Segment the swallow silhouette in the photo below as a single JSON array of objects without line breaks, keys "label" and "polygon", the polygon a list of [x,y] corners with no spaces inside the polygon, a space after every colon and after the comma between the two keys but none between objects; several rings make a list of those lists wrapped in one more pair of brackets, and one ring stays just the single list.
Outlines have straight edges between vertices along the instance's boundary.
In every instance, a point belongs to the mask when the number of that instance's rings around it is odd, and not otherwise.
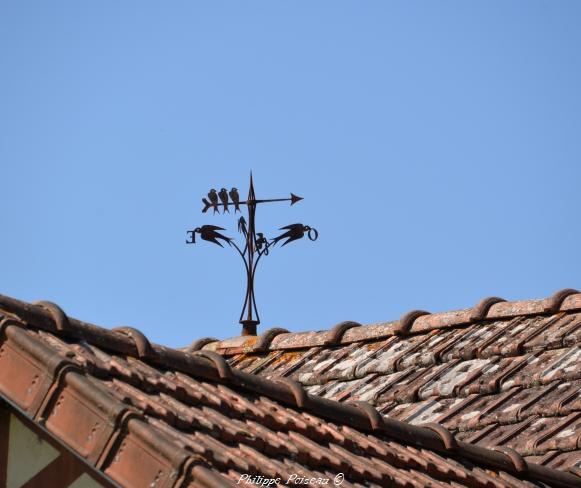
[{"label": "swallow silhouette", "polygon": [[224,207],[224,212],[226,212],[230,213],[228,206],[229,204],[228,193],[226,189],[222,188],[218,194],[221,201]]},{"label": "swallow silhouette", "polygon": [[281,247],[283,247],[287,244],[295,240],[300,239],[304,237],[305,232],[308,232],[311,228],[302,224],[298,223],[296,224],[292,224],[281,228],[278,230],[285,230],[287,231],[272,240],[272,245],[276,245],[280,240],[287,239],[282,245]]},{"label": "swallow silhouette", "polygon": [[241,216],[238,221],[238,231],[241,233],[245,236],[247,235],[246,221],[244,217],[242,216]]},{"label": "swallow silhouette", "polygon": [[240,212],[239,199],[239,194],[237,189],[236,188],[232,188],[229,193],[229,195],[235,207],[235,214],[237,211]]},{"label": "swallow silhouette", "polygon": [[209,225],[205,225],[194,230],[195,233],[199,233],[201,238],[204,240],[215,243],[221,247],[224,247],[217,239],[222,239],[230,245],[231,238],[229,238],[218,232],[218,230],[224,230],[226,229],[217,226]]},{"label": "swallow silhouette", "polygon": [[214,213],[219,213],[218,206],[218,195],[215,189],[211,189],[209,193],[208,192],[208,197],[211,203],[214,210]]}]

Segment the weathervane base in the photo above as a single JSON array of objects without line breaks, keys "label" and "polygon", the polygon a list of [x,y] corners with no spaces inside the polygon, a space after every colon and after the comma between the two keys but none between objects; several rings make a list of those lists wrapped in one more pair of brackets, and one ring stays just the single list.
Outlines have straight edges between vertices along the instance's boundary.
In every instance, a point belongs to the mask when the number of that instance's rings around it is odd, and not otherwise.
[{"label": "weathervane base", "polygon": [[257,334],[257,326],[260,322],[256,320],[244,320],[239,322],[243,326],[242,331],[242,336],[256,336]]}]

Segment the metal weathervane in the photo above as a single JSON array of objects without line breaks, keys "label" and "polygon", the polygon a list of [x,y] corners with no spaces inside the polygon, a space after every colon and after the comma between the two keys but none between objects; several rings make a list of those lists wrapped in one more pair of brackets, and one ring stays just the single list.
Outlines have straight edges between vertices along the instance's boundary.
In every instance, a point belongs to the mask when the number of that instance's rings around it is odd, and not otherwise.
[{"label": "metal weathervane", "polygon": [[278,229],[285,231],[275,238],[269,239],[262,233],[256,232],[255,221],[256,208],[260,204],[289,201],[292,206],[303,198],[291,193],[290,198],[256,199],[251,173],[248,196],[245,201],[240,201],[238,190],[234,187],[229,191],[223,187],[218,193],[215,189],[211,189],[206,198],[201,199],[204,205],[201,213],[206,213],[209,209],[213,209],[213,214],[219,213],[221,208],[223,213],[230,213],[229,206],[234,206],[234,213],[239,212],[242,205],[246,205],[248,213],[248,221],[242,215],[238,220],[238,232],[244,236],[244,246],[242,250],[232,239],[219,232],[226,229],[212,225],[203,225],[187,232],[188,236],[187,244],[196,244],[196,233],[204,240],[223,247],[222,241],[235,249],[243,259],[246,271],[247,282],[245,299],[239,321],[243,328],[242,335],[256,335],[256,327],[260,322],[254,291],[254,278],[257,266],[262,256],[267,255],[280,241],[284,241],[281,247],[306,236],[313,242],[318,238],[318,233],[315,228],[299,223],[288,225]]}]

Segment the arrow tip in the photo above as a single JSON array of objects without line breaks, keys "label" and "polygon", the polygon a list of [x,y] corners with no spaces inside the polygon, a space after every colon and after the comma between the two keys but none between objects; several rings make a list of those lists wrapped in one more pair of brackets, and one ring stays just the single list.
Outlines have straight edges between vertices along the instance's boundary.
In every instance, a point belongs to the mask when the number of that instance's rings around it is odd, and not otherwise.
[{"label": "arrow tip", "polygon": [[293,205],[303,199],[303,197],[298,196],[292,193],[291,194],[291,205]]},{"label": "arrow tip", "polygon": [[252,170],[250,173],[250,180],[249,191],[247,199],[249,201],[254,201],[255,199],[255,192],[253,183],[253,179]]}]

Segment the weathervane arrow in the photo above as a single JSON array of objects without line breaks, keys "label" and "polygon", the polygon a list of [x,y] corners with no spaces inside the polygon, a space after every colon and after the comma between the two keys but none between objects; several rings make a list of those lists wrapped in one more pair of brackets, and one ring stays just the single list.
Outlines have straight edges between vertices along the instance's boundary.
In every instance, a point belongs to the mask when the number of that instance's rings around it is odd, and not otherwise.
[{"label": "weathervane arrow", "polygon": [[290,201],[291,206],[304,199],[290,192],[290,198],[257,199],[255,195],[252,173],[251,172],[248,196],[245,201],[240,201],[237,188],[232,188],[229,193],[224,187],[218,193],[215,189],[211,189],[206,197],[202,198],[203,205],[202,213],[206,213],[211,208],[218,214],[221,207],[223,212],[229,212],[229,205],[234,205],[235,211],[240,211],[239,206],[246,205],[248,216],[248,222],[242,215],[238,221],[238,230],[244,237],[244,245],[242,249],[230,238],[218,232],[225,229],[214,226],[206,225],[187,231],[190,239],[185,242],[189,244],[195,244],[196,233],[203,239],[223,247],[219,240],[223,241],[238,252],[244,262],[247,278],[247,283],[245,299],[239,321],[243,326],[242,335],[256,335],[256,327],[260,322],[254,294],[254,278],[257,265],[262,255],[268,255],[270,250],[281,240],[285,240],[281,247],[291,242],[302,238],[306,235],[312,242],[318,238],[318,233],[315,228],[301,224],[293,224],[281,228],[284,233],[272,239],[266,238],[263,233],[257,233],[255,229],[255,217],[257,205],[267,203]]},{"label": "weathervane arrow", "polygon": [[[241,201],[238,202],[238,205],[248,205],[249,201],[252,204],[257,204],[277,202],[290,201],[291,206],[304,199],[304,198],[291,193],[289,198],[260,199]],[[222,207],[227,208],[231,203],[222,203],[224,202],[215,203],[209,202],[206,198],[202,198],[202,202],[205,203],[201,213],[205,213],[212,207]]]}]

